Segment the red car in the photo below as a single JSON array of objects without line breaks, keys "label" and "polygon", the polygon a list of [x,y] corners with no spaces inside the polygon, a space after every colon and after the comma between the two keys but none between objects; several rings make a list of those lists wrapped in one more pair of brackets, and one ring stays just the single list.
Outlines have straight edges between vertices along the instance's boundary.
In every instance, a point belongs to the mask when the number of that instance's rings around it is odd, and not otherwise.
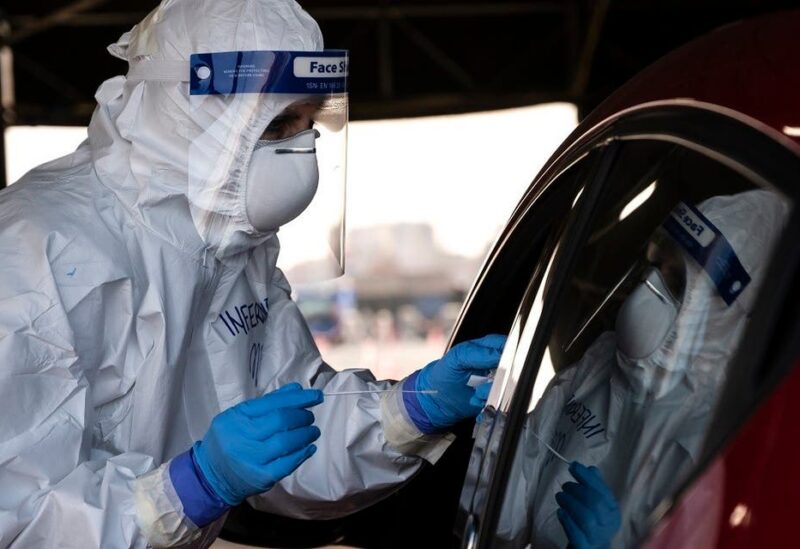
[{"label": "red car", "polygon": [[[590,437],[605,415],[623,414],[607,422],[620,430],[609,437],[609,447],[567,460],[604,460],[622,510],[622,525],[611,546],[686,547],[740,547],[791,546],[797,540],[792,520],[800,511],[800,475],[794,465],[800,460],[799,430],[792,427],[800,412],[800,335],[797,276],[800,232],[796,210],[800,172],[800,12],[789,12],[729,25],[676,51],[649,67],[593,111],[562,145],[529,188],[487,260],[464,309],[454,337],[455,342],[489,331],[512,332],[490,399],[488,418],[479,426],[462,495],[457,529],[465,547],[550,546],[553,540],[537,530],[555,529],[555,506],[534,494],[548,479],[544,469],[529,465],[544,444],[557,451],[564,447],[557,433],[528,433],[558,422],[549,416],[566,413]],[[688,388],[684,398],[656,413],[627,407],[575,411],[580,395],[569,395],[563,408],[547,406],[547,391],[587,386],[571,378],[595,375],[596,369],[581,367],[592,343],[614,328],[616,283],[645,241],[678,203],[705,204],[714,196],[744,196],[754,192],[771,196],[784,207],[780,214],[759,218],[758,208],[740,210],[720,221],[748,232],[735,238],[757,264],[760,279],[729,331],[714,336],[708,322],[697,325],[716,346],[713,357],[698,355],[714,376],[700,399]],[[763,224],[773,229],[769,236],[760,230]]]},{"label": "red car", "polygon": [[[792,546],[797,538],[792,520],[800,514],[800,444],[794,422],[800,415],[800,312],[798,297],[800,165],[800,12],[790,12],[730,25],[685,46],[652,65],[594,110],[560,147],[527,190],[481,270],[457,322],[451,344],[488,333],[511,334],[480,425],[463,425],[457,441],[440,462],[382,503],[342,521],[321,524],[276,522],[272,531],[261,519],[234,516],[226,528],[227,538],[255,543],[308,545],[335,541],[360,546],[548,547],[566,545],[551,496],[539,494],[554,467],[562,480],[569,476],[557,457],[599,465],[619,504],[621,525],[610,546],[687,547],[741,547]],[[630,399],[625,382],[600,395],[607,400],[581,401],[584,388],[612,386],[614,354],[592,363],[620,325],[618,317],[627,300],[622,282],[644,252],[666,282],[665,294],[682,294],[673,323],[690,311],[696,323],[682,325],[684,340],[671,341],[670,353],[691,339],[692,359],[683,361],[684,370],[663,372],[659,393],[646,401]],[[686,267],[696,279],[669,280],[669,265],[650,254],[651,234],[677,229],[671,219],[687,223],[702,246],[727,239],[728,252]],[[697,308],[697,286],[701,283],[715,285],[719,296]],[[657,326],[650,315],[634,316],[633,329]],[[581,456],[572,453],[571,438],[580,435],[588,441]],[[728,277],[745,271],[747,287]],[[267,531],[282,532],[282,538],[266,536]],[[564,423],[574,432],[558,431]]]}]

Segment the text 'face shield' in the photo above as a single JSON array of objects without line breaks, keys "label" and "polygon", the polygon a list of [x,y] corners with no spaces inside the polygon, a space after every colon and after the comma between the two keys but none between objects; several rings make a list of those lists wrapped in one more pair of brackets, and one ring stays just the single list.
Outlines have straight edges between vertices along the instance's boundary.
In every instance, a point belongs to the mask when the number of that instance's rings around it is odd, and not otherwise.
[{"label": "text 'face shield'", "polygon": [[[338,276],[344,273],[344,230],[348,110],[347,80],[348,55],[346,50],[304,51],[247,51],[192,54],[190,61],[190,92],[192,109],[206,116],[209,122],[192,144],[189,157],[190,201],[200,213],[194,221],[206,239],[222,233],[220,245],[236,247],[236,223],[227,224],[226,215],[250,223],[252,212],[289,211],[280,224],[282,234],[299,235],[309,261],[302,266],[303,279],[314,280]],[[278,226],[253,224],[256,231],[278,230]],[[262,184],[265,192],[257,196],[247,190]],[[272,154],[267,162],[251,163],[254,153],[262,158]],[[290,198],[293,194],[308,198],[311,202]]]}]

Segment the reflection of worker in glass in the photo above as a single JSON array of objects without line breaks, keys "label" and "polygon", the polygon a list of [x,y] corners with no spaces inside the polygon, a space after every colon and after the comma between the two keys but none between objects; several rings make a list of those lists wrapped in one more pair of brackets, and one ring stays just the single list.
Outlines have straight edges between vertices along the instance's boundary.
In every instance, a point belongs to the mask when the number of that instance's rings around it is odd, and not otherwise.
[{"label": "reflection of worker in glass", "polygon": [[[523,545],[533,540],[535,547],[564,546],[568,542],[576,547],[628,546],[645,534],[647,517],[662,498],[678,487],[697,460],[719,387],[754,304],[771,249],[786,217],[787,205],[775,195],[761,190],[707,199],[696,208],[681,203],[657,231],[647,248],[647,263],[638,269],[637,282],[617,313],[616,331],[602,333],[574,366],[559,371],[529,418],[520,451],[526,454],[514,472],[524,478],[512,479],[499,534]],[[544,443],[560,453],[571,465],[557,458]]]}]

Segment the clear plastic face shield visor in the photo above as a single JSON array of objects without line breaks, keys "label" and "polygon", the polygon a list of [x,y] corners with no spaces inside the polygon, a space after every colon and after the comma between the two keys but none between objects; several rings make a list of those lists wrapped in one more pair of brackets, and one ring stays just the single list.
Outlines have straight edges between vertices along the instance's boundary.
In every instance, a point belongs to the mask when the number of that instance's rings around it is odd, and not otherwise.
[{"label": "clear plastic face shield visor", "polygon": [[[248,51],[193,54],[190,59],[190,102],[193,118],[205,120],[201,133],[191,141],[189,156],[189,197],[196,225],[207,242],[236,250],[242,226],[252,220],[252,210],[288,209],[285,221],[273,227],[252,225],[258,233],[281,229],[281,236],[297,234],[309,261],[303,268],[306,280],[321,280],[342,275],[344,271],[346,174],[348,119],[348,96],[347,92],[348,54],[347,50],[303,51]],[[256,199],[268,202],[253,205],[253,195],[246,190],[262,183],[266,189],[284,193],[272,204],[269,191]],[[298,193],[301,197],[285,204],[279,200]],[[267,162],[255,162],[256,157],[264,158],[268,156]],[[235,222],[226,226],[227,218]]]},{"label": "clear plastic face shield visor", "polygon": [[[581,324],[577,332],[564,349],[568,354],[580,340],[596,320],[616,318],[616,328],[620,346],[629,348],[636,359],[644,357],[663,340],[665,333],[676,321],[677,315],[691,313],[698,307],[707,308],[711,305],[708,299],[690,299],[688,293],[695,291],[701,278],[705,278],[703,288],[709,288],[711,293],[721,298],[720,306],[726,308],[732,305],[751,280],[732,247],[721,232],[694,206],[681,201],[649,238],[640,257],[630,265]],[[634,341],[625,341],[625,331],[638,334]],[[628,307],[641,309],[634,312],[624,309]],[[649,337],[637,337],[642,333],[647,333]]]}]

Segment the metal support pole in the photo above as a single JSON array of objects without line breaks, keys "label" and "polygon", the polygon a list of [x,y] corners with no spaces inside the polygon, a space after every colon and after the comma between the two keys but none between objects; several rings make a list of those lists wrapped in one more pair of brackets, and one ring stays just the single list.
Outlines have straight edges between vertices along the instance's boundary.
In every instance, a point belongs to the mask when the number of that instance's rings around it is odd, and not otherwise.
[{"label": "metal support pole", "polygon": [[466,90],[472,90],[476,89],[476,85],[473,79],[466,70],[465,70],[443,50],[424,34],[415,28],[403,18],[399,18],[396,22],[396,26],[403,31],[410,40],[429,56],[432,61],[438,65]]},{"label": "metal support pole", "polygon": [[10,37],[9,42],[13,44],[19,41],[24,40],[34,35],[45,31],[57,26],[68,23],[73,18],[82,13],[90,10],[108,2],[110,0],[78,0],[43,17],[34,19],[28,24],[18,30]]},{"label": "metal support pole", "polygon": [[587,88],[593,60],[600,38],[603,25],[610,6],[610,0],[599,0],[594,4],[594,8],[591,14],[583,46],[572,83],[569,90],[569,94],[577,101],[581,101]]},{"label": "metal support pole", "polygon": [[378,41],[379,65],[378,69],[381,95],[385,98],[391,98],[394,94],[393,60],[392,49],[392,32],[390,19],[383,17],[378,22]]},{"label": "metal support pole", "polygon": [[[524,2],[473,2],[462,4],[403,5],[396,2],[390,5],[356,6],[337,6],[323,5],[306,7],[307,11],[318,21],[339,20],[361,20],[437,18],[510,17],[538,14],[556,14],[561,13],[563,0],[539,0]],[[26,34],[37,32],[56,26],[86,27],[101,26],[128,26],[136,24],[147,15],[148,11],[102,12],[86,12],[97,5],[94,0],[89,0],[88,4],[84,2],[76,2],[50,16],[43,18],[33,15],[16,15],[12,19],[15,28],[25,29]]]},{"label": "metal support pole", "polygon": [[2,118],[0,115],[0,190],[4,189],[7,185],[7,170],[5,154],[5,124],[2,120]]},{"label": "metal support pole", "polygon": [[14,122],[15,112],[14,78],[13,69],[13,56],[11,48],[7,44],[7,40],[10,33],[10,27],[6,20],[0,20],[0,190],[7,186],[7,169],[5,149],[5,129]]}]

